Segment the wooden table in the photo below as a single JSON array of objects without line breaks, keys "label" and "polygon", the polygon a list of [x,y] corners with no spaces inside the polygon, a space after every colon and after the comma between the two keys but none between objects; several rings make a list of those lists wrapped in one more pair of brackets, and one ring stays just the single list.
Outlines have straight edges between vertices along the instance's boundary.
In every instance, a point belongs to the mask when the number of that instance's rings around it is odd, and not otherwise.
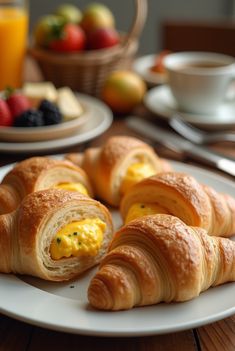
[{"label": "wooden table", "polygon": [[[116,338],[111,338],[83,336],[69,334],[45,329],[27,324],[0,314],[0,350],[3,351],[50,351],[55,349],[57,351],[66,350],[73,351],[77,350],[96,351],[115,351],[119,350],[126,351],[134,350],[145,351],[161,350],[170,351],[194,351],[198,350],[207,351],[230,351],[235,350],[235,316],[199,328],[171,334],[146,337]],[[126,127],[124,118],[116,118],[111,128],[101,136],[89,143],[92,146],[102,144],[105,139],[111,135],[119,134],[136,135]],[[191,160],[185,160],[182,155],[170,152],[163,147],[158,146],[156,150],[160,156],[166,157],[192,163]],[[0,153],[0,166],[26,158],[28,155],[5,155]],[[234,144],[222,144],[214,145],[213,148],[231,156],[235,156],[235,151]],[[140,107],[134,112],[139,115],[149,117],[149,114],[144,107]],[[82,146],[79,145],[62,151],[66,152],[75,152],[80,150]],[[162,126],[167,127],[165,122],[159,122]]]}]

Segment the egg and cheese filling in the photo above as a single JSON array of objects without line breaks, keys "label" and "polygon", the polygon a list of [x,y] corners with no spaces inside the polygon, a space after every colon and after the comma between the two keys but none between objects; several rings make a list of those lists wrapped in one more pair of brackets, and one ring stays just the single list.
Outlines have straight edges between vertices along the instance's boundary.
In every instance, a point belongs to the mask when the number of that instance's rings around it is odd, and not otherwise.
[{"label": "egg and cheese filling", "polygon": [[63,183],[59,184],[53,187],[55,188],[62,189],[70,191],[76,191],[81,193],[85,195],[89,195],[87,190],[85,186],[83,184],[79,183]]},{"label": "egg and cheese filling", "polygon": [[125,224],[126,224],[133,220],[137,218],[142,217],[146,215],[158,214],[159,213],[169,214],[169,213],[166,208],[158,204],[152,203],[134,203],[129,209],[127,215],[125,219]]},{"label": "egg and cheese filling", "polygon": [[105,229],[106,229],[106,225],[103,221],[98,218],[88,218],[83,220],[71,222],[59,230],[53,239],[50,248],[50,252],[52,259],[57,260],[63,257],[80,256],[93,256],[97,255],[102,243]]},{"label": "egg and cheese filling", "polygon": [[132,186],[143,179],[151,176],[155,174],[156,172],[155,168],[150,164],[145,162],[137,162],[139,163],[135,163],[128,167],[127,171],[124,177],[122,182],[120,192],[121,190],[121,194],[125,194],[130,188]]}]

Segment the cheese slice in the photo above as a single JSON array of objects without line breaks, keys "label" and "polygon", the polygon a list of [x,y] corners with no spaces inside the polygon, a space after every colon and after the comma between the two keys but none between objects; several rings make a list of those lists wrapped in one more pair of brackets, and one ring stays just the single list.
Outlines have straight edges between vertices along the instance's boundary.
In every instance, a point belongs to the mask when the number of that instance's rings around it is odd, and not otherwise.
[{"label": "cheese slice", "polygon": [[78,99],[71,89],[68,87],[62,87],[64,88],[59,88],[57,91],[58,95],[57,98],[57,104],[59,109],[62,114],[65,121],[66,121],[77,118],[83,113],[83,109]]},{"label": "cheese slice", "polygon": [[23,87],[22,90],[23,94],[26,95],[31,102],[32,106],[37,107],[42,100],[45,99],[50,101],[54,103],[57,99],[57,91],[53,83],[49,82],[26,82]]}]

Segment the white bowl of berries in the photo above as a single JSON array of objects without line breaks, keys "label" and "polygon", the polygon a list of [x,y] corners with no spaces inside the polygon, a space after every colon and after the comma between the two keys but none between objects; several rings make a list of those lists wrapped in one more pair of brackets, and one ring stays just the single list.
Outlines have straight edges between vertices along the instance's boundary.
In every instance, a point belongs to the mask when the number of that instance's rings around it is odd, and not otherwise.
[{"label": "white bowl of berries", "polygon": [[27,142],[52,140],[66,137],[77,133],[80,128],[89,120],[89,109],[84,103],[70,88],[66,87],[56,89],[51,82],[41,82],[39,83],[25,83],[22,89],[14,91],[9,89],[1,93],[0,102],[0,140],[4,141]]}]

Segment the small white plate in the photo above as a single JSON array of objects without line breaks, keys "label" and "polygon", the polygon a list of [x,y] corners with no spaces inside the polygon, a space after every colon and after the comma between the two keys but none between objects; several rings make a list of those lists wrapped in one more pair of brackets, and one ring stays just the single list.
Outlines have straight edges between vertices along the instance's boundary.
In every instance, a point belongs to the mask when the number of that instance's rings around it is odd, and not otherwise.
[{"label": "small white plate", "polygon": [[166,75],[151,71],[150,69],[154,64],[158,56],[157,54],[150,54],[152,55],[143,56],[136,59],[133,64],[133,70],[143,78],[145,82],[152,86],[154,85],[165,84],[166,82]]},{"label": "small white plate", "polygon": [[[4,274],[0,274],[0,312],[14,318],[39,326],[51,329],[78,334],[104,336],[140,336],[169,333],[194,328],[223,319],[235,313],[235,283],[229,283],[209,289],[198,297],[190,301],[181,303],[163,303],[151,306],[134,308],[128,311],[112,312],[97,311],[88,306],[87,295],[87,290],[91,277],[95,274],[96,267],[73,281],[61,283],[48,282],[37,278]],[[235,197],[235,187],[234,183],[221,176],[216,175],[208,171],[178,162],[171,162],[175,170],[190,173],[199,181],[223,192]],[[4,175],[12,166],[0,167],[0,181]],[[118,215],[117,210],[113,215],[117,219]]]},{"label": "small white plate", "polygon": [[88,111],[79,117],[72,120],[53,125],[38,127],[0,127],[0,140],[10,142],[28,142],[43,141],[64,138],[72,135],[76,133],[88,120],[89,116],[89,112]]},{"label": "small white plate", "polygon": [[100,135],[104,132],[109,128],[111,124],[113,119],[113,115],[110,109],[104,103],[93,97],[86,95],[79,94],[81,97],[82,104],[87,107],[87,113],[88,115],[84,117],[85,119],[84,123],[79,127],[75,134],[67,136],[68,137],[58,139],[41,141],[29,142],[0,142],[0,152],[11,153],[23,153],[52,152],[86,142]]},{"label": "small white plate", "polygon": [[92,105],[93,101],[91,97],[90,102],[86,95],[76,93],[77,98],[81,105],[83,109],[83,114],[77,118],[72,120],[53,125],[38,127],[0,127],[0,141],[15,142],[30,142],[51,140],[55,139],[64,138],[75,134],[88,120],[92,112]]},{"label": "small white plate", "polygon": [[179,113],[184,120],[197,126],[206,129],[227,129],[235,127],[235,100],[227,100],[221,105],[216,113],[212,115],[200,114],[195,114],[185,113],[178,110],[177,103],[171,93],[170,89],[167,85],[163,85],[151,89],[147,92],[144,98],[144,103],[147,108],[153,113],[163,118],[168,119],[172,117],[174,113]]}]

